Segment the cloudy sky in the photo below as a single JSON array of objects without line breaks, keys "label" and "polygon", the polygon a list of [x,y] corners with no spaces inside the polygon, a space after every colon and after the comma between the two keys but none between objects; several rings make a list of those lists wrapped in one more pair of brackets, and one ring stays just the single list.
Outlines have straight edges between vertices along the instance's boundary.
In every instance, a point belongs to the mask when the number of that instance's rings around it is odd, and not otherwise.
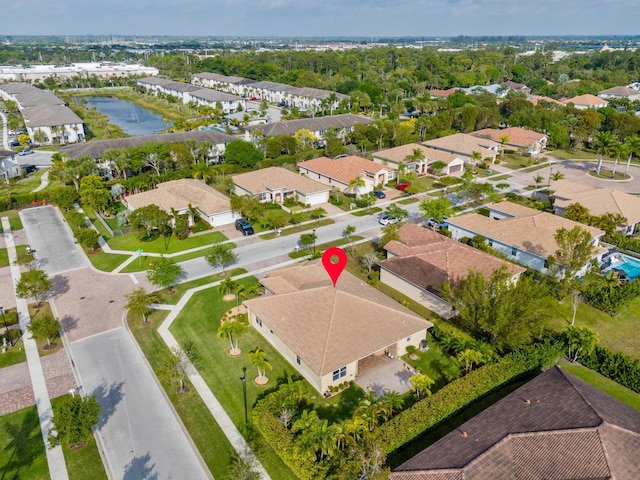
[{"label": "cloudy sky", "polygon": [[491,35],[625,35],[640,34],[640,0],[348,0],[44,0],[0,0],[0,35],[77,34],[256,36],[425,36]]}]

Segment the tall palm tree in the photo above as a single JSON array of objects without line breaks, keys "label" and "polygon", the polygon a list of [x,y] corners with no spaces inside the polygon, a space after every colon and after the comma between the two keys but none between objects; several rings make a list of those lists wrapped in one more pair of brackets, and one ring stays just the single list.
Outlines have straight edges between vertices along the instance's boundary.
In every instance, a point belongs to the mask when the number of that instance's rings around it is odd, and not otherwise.
[{"label": "tall palm tree", "polygon": [[384,419],[389,420],[397,412],[403,407],[404,401],[402,397],[398,392],[387,390],[379,400],[381,407],[382,405]]},{"label": "tall palm tree", "polygon": [[640,156],[640,135],[635,134],[630,137],[626,141],[628,156],[626,167],[624,175],[628,177],[628,173],[630,166],[632,156]]},{"label": "tall palm tree", "polygon": [[356,177],[350,181],[349,186],[349,191],[353,191],[355,194],[356,199],[360,199],[360,188],[365,187],[365,180],[360,177]]},{"label": "tall palm tree", "polygon": [[383,410],[381,402],[375,398],[371,391],[367,396],[360,400],[359,404],[355,411],[355,414],[365,420],[369,431],[373,431],[378,424],[379,418],[383,416]]},{"label": "tall palm tree", "polygon": [[354,416],[353,418],[349,419],[344,422],[344,429],[345,433],[352,442],[357,444],[364,439],[369,432],[367,423],[364,419],[359,416]]},{"label": "tall palm tree", "polygon": [[476,164],[482,160],[482,156],[480,152],[474,151],[472,151],[471,157],[473,169],[474,174],[476,170]]},{"label": "tall palm tree", "polygon": [[326,456],[331,456],[335,451],[337,447],[336,442],[338,434],[338,430],[332,425],[330,426],[327,419],[323,419],[312,426],[311,431],[312,436],[316,442],[317,448],[320,452],[320,461]]},{"label": "tall palm tree", "polygon": [[230,354],[235,355],[239,352],[239,337],[248,329],[246,324],[237,320],[232,321],[226,321],[220,324],[216,335],[220,338],[228,338],[230,343]]},{"label": "tall palm tree", "polygon": [[611,177],[615,179],[615,174],[619,161],[626,153],[628,148],[626,144],[621,142],[615,142],[611,149],[614,156],[614,165],[612,171]]},{"label": "tall palm tree", "polygon": [[608,131],[604,131],[598,133],[595,140],[594,145],[598,154],[599,154],[596,175],[600,175],[601,168],[604,155],[610,155],[612,147],[616,140],[614,135]]},{"label": "tall palm tree", "polygon": [[266,358],[266,353],[258,348],[253,352],[249,353],[249,359],[252,365],[257,368],[258,372],[258,377],[262,383],[266,377],[265,375],[266,370],[272,370],[272,366]]},{"label": "tall palm tree", "polygon": [[194,165],[192,173],[193,178],[197,179],[201,179],[206,184],[208,180],[212,179],[214,176],[214,172],[213,168],[206,163],[199,161]]},{"label": "tall palm tree", "polygon": [[152,293],[147,293],[143,287],[141,287],[125,295],[126,301],[125,308],[133,314],[142,316],[143,321],[142,324],[147,325],[147,315],[152,311],[151,304],[157,302],[157,296]]},{"label": "tall palm tree", "polygon": [[247,297],[247,292],[245,292],[246,287],[245,285],[241,283],[237,283],[233,290],[233,292],[236,297],[237,304],[237,308],[239,308],[239,302],[241,296],[244,299],[248,298]]}]

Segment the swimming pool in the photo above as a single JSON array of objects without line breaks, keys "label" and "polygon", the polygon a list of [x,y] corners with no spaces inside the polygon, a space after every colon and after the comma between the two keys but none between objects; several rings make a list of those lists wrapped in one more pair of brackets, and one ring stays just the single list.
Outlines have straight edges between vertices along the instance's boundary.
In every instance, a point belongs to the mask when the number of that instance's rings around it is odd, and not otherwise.
[{"label": "swimming pool", "polygon": [[614,269],[622,270],[627,276],[631,280],[640,277],[640,260],[622,254],[623,263],[615,265]]}]

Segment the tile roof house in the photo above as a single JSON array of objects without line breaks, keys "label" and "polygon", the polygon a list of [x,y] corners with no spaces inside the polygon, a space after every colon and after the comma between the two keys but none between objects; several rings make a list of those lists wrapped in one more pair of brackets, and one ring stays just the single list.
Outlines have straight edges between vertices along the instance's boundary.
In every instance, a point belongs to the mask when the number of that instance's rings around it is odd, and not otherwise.
[{"label": "tile roof house", "polygon": [[[442,151],[433,149],[417,143],[409,144],[375,152],[372,156],[374,161],[387,165],[390,164],[396,169],[402,161],[408,171],[412,171],[419,175],[426,175],[429,171],[429,166],[437,161],[445,162],[446,166],[441,173],[445,175],[453,175],[455,176],[464,174],[464,160],[456,155]],[[420,150],[425,157],[421,160],[410,160],[407,158],[414,153],[414,150]]]},{"label": "tile roof house", "polygon": [[389,478],[393,480],[501,480],[524,479],[532,480],[637,479],[640,475],[640,412],[555,366],[542,373],[393,470]]},{"label": "tile roof house", "polygon": [[281,167],[271,167],[233,176],[234,190],[234,195],[246,195],[257,196],[261,202],[272,202],[282,204],[289,196],[296,195],[299,202],[309,205],[316,205],[328,202],[330,188],[325,185]]},{"label": "tile roof house", "polygon": [[188,214],[190,206],[197,208],[202,218],[214,227],[230,224],[241,216],[231,210],[229,198],[198,180],[192,179],[181,179],[160,183],[155,189],[130,195],[124,197],[124,203],[130,211],[153,204],[170,214],[173,208],[178,214]]},{"label": "tile roof house", "polygon": [[532,154],[538,154],[546,148],[548,137],[547,135],[519,127],[507,127],[509,128],[499,129],[486,128],[470,133],[474,136],[483,138],[487,138],[500,143],[503,137],[508,137],[508,141],[505,142],[505,145],[517,148],[521,148]]},{"label": "tile roof house", "polygon": [[589,94],[585,94],[574,97],[562,99],[562,103],[565,105],[573,104],[575,108],[579,110],[594,109],[602,108],[608,106],[608,101],[596,96]]},{"label": "tile roof house", "polygon": [[321,157],[306,161],[298,164],[299,172],[311,179],[338,189],[345,193],[352,193],[349,187],[350,182],[356,178],[363,178],[365,185],[357,188],[359,194],[365,194],[374,190],[377,185],[385,185],[395,177],[397,169],[356,156],[348,156],[341,158],[335,158]]},{"label": "tile roof house", "polygon": [[532,91],[529,87],[524,84],[519,83],[509,80],[510,81],[503,82],[502,85],[509,88],[510,90],[521,93],[529,94]]},{"label": "tile roof house", "polygon": [[628,87],[622,86],[617,86],[598,92],[598,97],[605,99],[610,98],[624,98],[630,100],[628,101],[640,100],[640,91]]},{"label": "tile roof house", "polygon": [[501,146],[499,143],[492,140],[476,137],[472,135],[461,133],[450,135],[434,139],[424,142],[424,145],[431,148],[462,156],[465,161],[470,163],[473,152],[479,152],[483,159],[488,158],[494,161],[500,150]]},{"label": "tile roof house", "polygon": [[565,104],[557,100],[550,97],[537,95],[527,95],[527,100],[531,102],[534,106],[537,106],[541,101],[552,105],[565,106]]},{"label": "tile roof house", "polygon": [[331,386],[336,386],[345,381],[354,380],[359,373],[360,361],[374,355],[381,355],[387,352],[396,357],[405,354],[407,346],[418,346],[432,324],[344,270],[335,288],[319,260],[294,266],[274,271],[261,281],[268,294],[246,301],[250,322],[317,391],[323,393]]},{"label": "tile roof house", "polygon": [[594,258],[599,262],[606,250],[598,245],[599,239],[604,233],[602,230],[588,226],[551,214],[506,201],[490,205],[489,217],[474,213],[470,213],[457,216],[448,220],[449,228],[453,239],[459,240],[463,237],[472,238],[477,235],[483,236],[488,240],[489,246],[503,254],[513,261],[547,274],[547,258],[555,253],[558,247],[554,237],[559,228],[571,229],[578,226],[590,233],[595,250]]},{"label": "tile roof house", "polygon": [[388,258],[380,262],[380,281],[390,286],[425,306],[442,317],[449,318],[452,314],[450,304],[440,297],[440,286],[446,282],[453,285],[467,276],[470,270],[481,272],[486,278],[504,265],[512,272],[512,282],[516,282],[518,278],[526,269],[503,260],[433,231],[417,225],[407,223],[401,226],[398,231],[399,238],[384,245]]},{"label": "tile roof house", "polygon": [[344,139],[353,131],[355,125],[359,124],[366,125],[372,123],[372,119],[365,116],[348,113],[329,116],[274,122],[263,125],[259,125],[249,126],[245,128],[247,132],[245,140],[251,141],[251,132],[255,130],[261,131],[264,136],[272,136],[281,134],[288,135],[293,135],[300,130],[307,129],[318,139],[322,140],[327,129],[331,128],[335,129],[337,138]]},{"label": "tile roof house", "polygon": [[621,228],[622,233],[632,234],[640,222],[640,196],[634,195],[608,188],[597,188],[564,180],[560,180],[552,184],[553,195],[555,199],[554,204],[554,214],[564,216],[565,211],[571,204],[578,203],[587,209],[590,214],[597,216],[608,214],[618,214],[626,218],[626,222]]},{"label": "tile roof house", "polygon": [[429,90],[430,97],[435,98],[447,98],[454,93],[458,92],[458,88],[453,87],[445,90],[433,89]]}]

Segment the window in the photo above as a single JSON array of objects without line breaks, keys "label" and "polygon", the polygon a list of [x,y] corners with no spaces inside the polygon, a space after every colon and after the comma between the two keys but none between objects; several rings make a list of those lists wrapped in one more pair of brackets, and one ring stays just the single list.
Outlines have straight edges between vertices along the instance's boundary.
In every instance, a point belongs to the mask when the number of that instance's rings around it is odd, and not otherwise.
[{"label": "window", "polygon": [[261,318],[260,320],[257,316],[255,320],[255,321],[257,325],[260,325],[258,326],[262,327],[262,323]]},{"label": "window", "polygon": [[549,268],[549,263],[548,259],[545,259],[544,263],[544,267],[545,269]]},{"label": "window", "polygon": [[492,239],[488,239],[488,243],[489,247],[493,247],[493,241]]},{"label": "window", "polygon": [[512,247],[511,251],[511,255],[514,256],[518,255],[517,254],[517,249],[516,247]]},{"label": "window", "polygon": [[336,381],[346,376],[346,366],[344,366],[339,369],[333,372],[333,381]]},{"label": "window", "polygon": [[296,362],[299,366],[301,364],[301,360],[299,356],[297,354],[296,357]]}]

